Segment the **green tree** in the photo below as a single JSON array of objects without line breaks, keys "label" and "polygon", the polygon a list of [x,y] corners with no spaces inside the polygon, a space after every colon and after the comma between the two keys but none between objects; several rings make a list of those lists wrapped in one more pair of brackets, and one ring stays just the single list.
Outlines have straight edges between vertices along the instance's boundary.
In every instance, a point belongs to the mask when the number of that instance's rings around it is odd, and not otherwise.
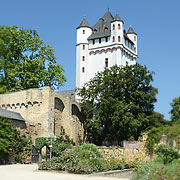
[{"label": "green tree", "polygon": [[65,78],[62,73],[64,70],[60,64],[56,65],[56,58],[54,54],[54,50],[48,45],[45,45],[43,41],[40,38],[36,30],[26,30],[17,26],[0,26],[0,93],[16,91],[31,88],[36,88],[45,86],[56,87],[63,85]]},{"label": "green tree", "polygon": [[6,155],[4,154],[8,154],[8,152],[12,144],[13,136],[14,136],[11,126],[10,121],[8,119],[1,117],[0,118],[0,160]]},{"label": "green tree", "polygon": [[10,150],[14,152],[14,160],[17,162],[22,163],[27,157],[27,155],[30,155],[31,148],[30,147],[32,143],[31,143],[30,139],[26,138],[26,136],[25,135],[21,135],[19,130],[18,130],[11,125],[11,120],[8,119],[3,117],[0,117],[0,161],[3,160],[8,160],[8,157]]},{"label": "green tree", "polygon": [[173,99],[173,101],[170,105],[172,106],[172,108],[170,112],[171,116],[171,120],[174,121],[179,121],[180,119],[180,96],[178,97]]},{"label": "green tree", "polygon": [[151,124],[152,127],[160,127],[160,126],[169,124],[169,122],[168,121],[164,119],[164,115],[158,112],[153,112],[152,115],[149,116],[149,117]]},{"label": "green tree", "polygon": [[87,140],[96,144],[101,144],[102,141],[106,141],[111,142],[115,141],[119,143],[120,141],[131,138],[137,139],[142,131],[148,127],[151,123],[148,117],[152,114],[154,107],[154,102],[156,102],[156,97],[157,89],[151,85],[151,81],[153,81],[152,73],[148,71],[146,67],[136,64],[137,65],[122,67],[114,66],[110,68],[105,69],[103,72],[99,73],[92,79],[88,82],[82,88],[78,90],[78,94],[82,97],[82,107],[86,116],[86,119],[84,123],[84,127],[87,135]]}]

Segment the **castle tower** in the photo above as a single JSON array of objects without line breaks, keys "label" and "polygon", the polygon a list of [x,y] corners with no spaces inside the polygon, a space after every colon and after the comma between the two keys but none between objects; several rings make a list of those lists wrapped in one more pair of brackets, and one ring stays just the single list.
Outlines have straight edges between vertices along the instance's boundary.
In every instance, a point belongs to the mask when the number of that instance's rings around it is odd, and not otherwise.
[{"label": "castle tower", "polygon": [[86,18],[84,18],[80,25],[77,28],[77,36],[76,53],[76,87],[78,87],[78,88],[83,86],[86,81],[87,83],[87,69],[88,51],[89,46],[87,38],[91,35],[92,31],[92,30],[87,21]]},{"label": "castle tower", "polygon": [[134,50],[137,55],[137,33],[135,33],[131,25],[127,33],[127,35],[132,42],[134,43]]},{"label": "castle tower", "polygon": [[[123,27],[124,23],[123,20],[120,18],[118,14],[117,13],[115,17],[111,22],[111,38],[110,38],[112,43],[115,45],[116,44],[122,45],[123,43],[123,39],[124,25]],[[112,65],[115,65],[116,64],[120,66],[121,64],[122,66],[122,59],[118,57],[121,57],[121,51],[116,51],[118,52],[114,53],[114,57],[112,57]]]},{"label": "castle tower", "polygon": [[129,28],[128,33],[125,32],[123,19],[122,20],[117,13],[115,17],[111,16],[113,15],[108,11],[98,21],[92,28],[90,26],[85,18],[84,19],[77,29],[77,34],[76,57],[76,88],[80,88],[88,81],[94,77],[97,73],[103,71],[105,67],[106,69],[115,65],[122,66],[137,64],[135,63],[138,57],[137,52],[137,35],[131,27]]}]

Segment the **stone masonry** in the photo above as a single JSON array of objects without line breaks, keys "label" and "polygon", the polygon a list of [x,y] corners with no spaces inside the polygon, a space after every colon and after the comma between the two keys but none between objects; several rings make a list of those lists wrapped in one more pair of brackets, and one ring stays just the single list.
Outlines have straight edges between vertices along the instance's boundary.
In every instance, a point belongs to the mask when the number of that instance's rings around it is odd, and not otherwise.
[{"label": "stone masonry", "polygon": [[61,125],[65,130],[65,131],[74,141],[77,145],[83,138],[84,130],[81,122],[82,122],[83,115],[82,114],[78,104],[73,100],[69,97],[61,95],[59,92],[55,92],[52,88],[48,87],[44,87],[41,89],[32,89],[24,90],[17,92],[8,93],[4,94],[0,94],[0,106],[1,108],[20,113],[25,120],[26,127],[20,128],[22,132],[26,134],[31,136],[33,142],[35,142],[35,139],[38,137],[58,136],[60,133]]}]

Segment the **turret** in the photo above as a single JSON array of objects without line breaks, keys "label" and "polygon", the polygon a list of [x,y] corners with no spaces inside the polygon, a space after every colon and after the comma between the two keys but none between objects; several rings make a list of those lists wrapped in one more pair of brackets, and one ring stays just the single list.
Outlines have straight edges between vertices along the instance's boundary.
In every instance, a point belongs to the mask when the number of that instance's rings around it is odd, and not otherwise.
[{"label": "turret", "polygon": [[124,27],[123,26],[124,22],[123,21],[119,16],[117,13],[115,17],[111,22],[111,42],[122,43],[123,41],[123,31]]},{"label": "turret", "polygon": [[86,79],[87,69],[88,51],[88,42],[87,38],[91,35],[92,31],[92,29],[88,23],[86,19],[87,18],[84,18],[80,25],[77,28],[77,37],[76,54],[76,88],[78,88],[82,87],[87,80]]},{"label": "turret", "polygon": [[137,55],[137,32],[136,34],[132,27],[131,25],[127,33],[128,38],[134,43],[134,50]]}]

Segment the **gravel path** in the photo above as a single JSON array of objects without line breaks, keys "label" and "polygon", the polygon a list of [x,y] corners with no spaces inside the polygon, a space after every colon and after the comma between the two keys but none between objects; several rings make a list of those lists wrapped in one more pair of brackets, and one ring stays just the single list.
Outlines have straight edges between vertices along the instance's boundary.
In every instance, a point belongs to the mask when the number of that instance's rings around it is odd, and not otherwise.
[{"label": "gravel path", "polygon": [[62,173],[54,172],[41,171],[37,171],[37,165],[35,164],[31,165],[0,165],[0,180],[112,180],[131,180],[127,178],[118,178],[104,177],[100,177],[84,175],[78,175]]}]

